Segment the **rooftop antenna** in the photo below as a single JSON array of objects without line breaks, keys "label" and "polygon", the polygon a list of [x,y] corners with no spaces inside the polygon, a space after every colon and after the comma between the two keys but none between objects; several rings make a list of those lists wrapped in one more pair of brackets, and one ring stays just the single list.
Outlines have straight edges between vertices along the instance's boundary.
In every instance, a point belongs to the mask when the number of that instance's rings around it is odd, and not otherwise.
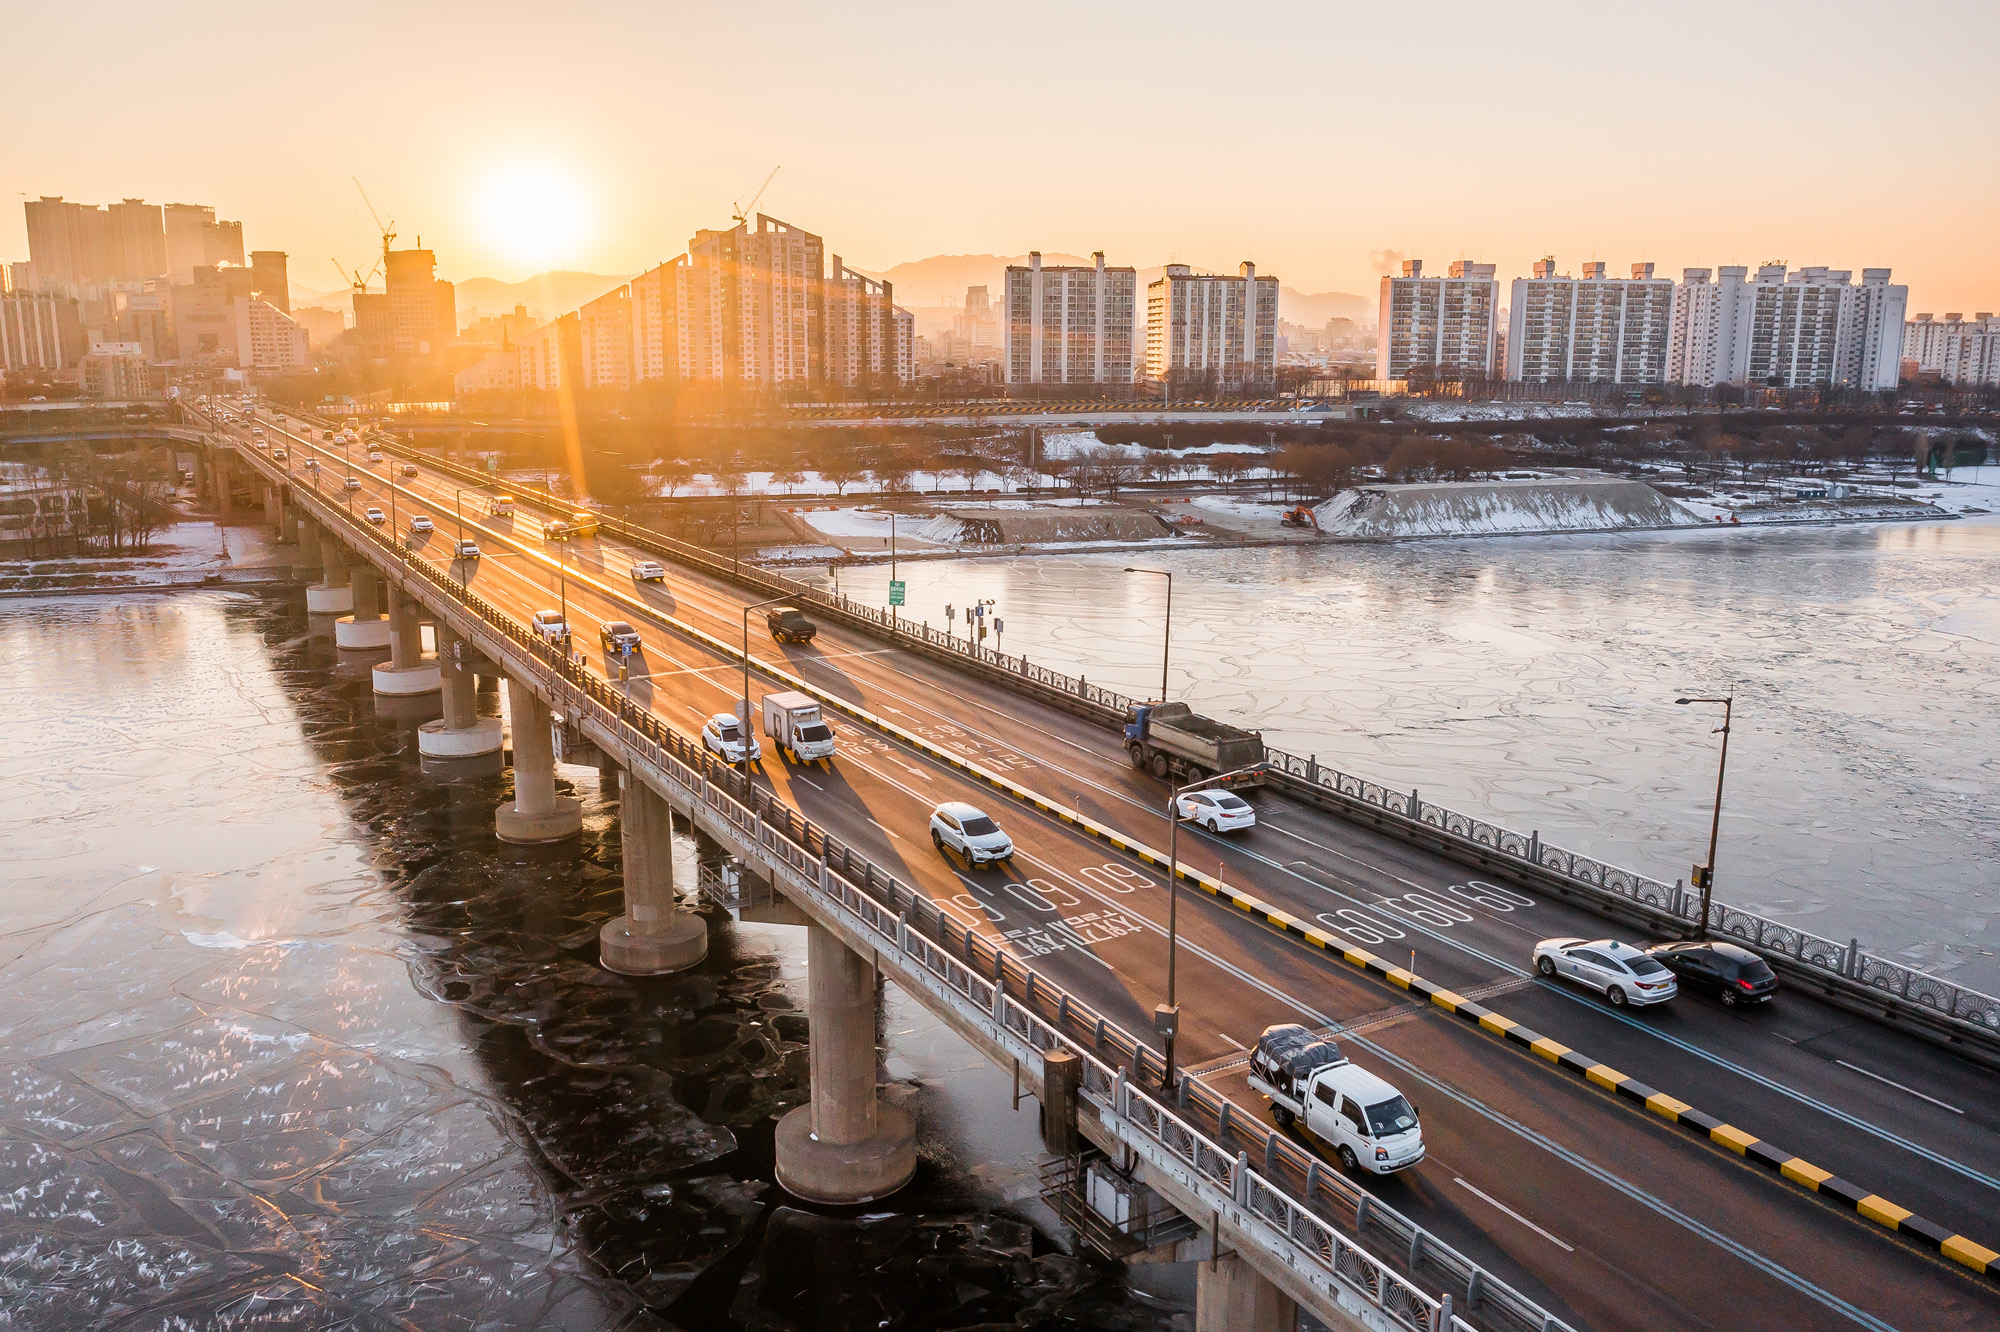
[{"label": "rooftop antenna", "polygon": [[374,209],[372,203],[358,179],[351,177],[369,210],[382,239],[382,263],[386,267],[392,244],[397,234],[394,230],[395,222],[384,224],[378,211]]},{"label": "rooftop antenna", "polygon": [[748,205],[738,204],[733,205],[732,217],[735,223],[741,225],[747,223],[747,214],[754,209],[781,166],[774,166],[764,182],[751,197]]}]

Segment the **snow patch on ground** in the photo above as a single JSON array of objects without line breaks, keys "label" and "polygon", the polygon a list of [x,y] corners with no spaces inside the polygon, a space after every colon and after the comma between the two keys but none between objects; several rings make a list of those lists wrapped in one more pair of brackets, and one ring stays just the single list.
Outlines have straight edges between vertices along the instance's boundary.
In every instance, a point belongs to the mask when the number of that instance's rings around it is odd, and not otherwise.
[{"label": "snow patch on ground", "polygon": [[1452,536],[1602,531],[1696,525],[1702,517],[1643,483],[1614,480],[1533,480],[1367,486],[1335,497],[1315,509],[1322,530],[1329,535],[1375,540]]}]

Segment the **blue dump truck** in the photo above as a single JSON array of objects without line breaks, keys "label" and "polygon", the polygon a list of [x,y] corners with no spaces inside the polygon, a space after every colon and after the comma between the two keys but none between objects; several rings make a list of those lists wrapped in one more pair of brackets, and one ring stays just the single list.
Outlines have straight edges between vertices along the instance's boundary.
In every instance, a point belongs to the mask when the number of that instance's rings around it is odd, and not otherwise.
[{"label": "blue dump truck", "polygon": [[1266,753],[1260,733],[1194,714],[1186,703],[1134,704],[1124,730],[1128,754],[1134,767],[1152,772],[1158,778],[1182,783],[1263,763]]}]

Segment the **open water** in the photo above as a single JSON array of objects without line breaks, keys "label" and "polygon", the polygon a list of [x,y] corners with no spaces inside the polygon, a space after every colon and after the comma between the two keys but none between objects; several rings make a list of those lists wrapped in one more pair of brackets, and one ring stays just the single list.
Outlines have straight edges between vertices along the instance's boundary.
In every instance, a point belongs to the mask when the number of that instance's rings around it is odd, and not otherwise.
[{"label": "open water", "polygon": [[[910,1189],[867,1212],[801,1206],[771,1183],[772,1124],[807,1095],[803,931],[715,922],[707,963],[679,977],[631,981],[596,967],[596,930],[620,907],[618,825],[591,769],[562,769],[587,811],[582,843],[528,852],[499,846],[491,810],[512,795],[505,774],[427,775],[414,751],[417,715],[372,698],[364,663],[341,662],[293,599],[198,593],[0,601],[0,1012],[0,1329],[703,1329],[1186,1328],[1192,1279],[1155,1270],[1160,1297],[1057,1249],[1041,1226],[1035,1103],[1013,1110],[1011,1081],[890,987],[882,1014],[886,1088],[919,1122],[920,1173]],[[696,845],[678,846],[689,883]]]}]

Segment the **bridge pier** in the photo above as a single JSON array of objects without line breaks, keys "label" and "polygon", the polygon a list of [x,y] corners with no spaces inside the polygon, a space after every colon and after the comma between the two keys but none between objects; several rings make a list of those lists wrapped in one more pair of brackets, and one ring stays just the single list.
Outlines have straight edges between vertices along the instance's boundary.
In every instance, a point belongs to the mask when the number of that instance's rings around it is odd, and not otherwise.
[{"label": "bridge pier", "polygon": [[628,769],[618,772],[625,913],[600,929],[600,960],[607,970],[630,975],[657,975],[685,969],[700,963],[709,949],[705,922],[697,913],[679,907],[674,880],[673,814],[669,802]]},{"label": "bridge pier", "polygon": [[312,545],[319,553],[318,563],[322,566],[320,581],[307,587],[306,600],[309,613],[322,614],[340,614],[355,610],[354,595],[345,553],[333,538],[323,535],[314,523],[306,529]]},{"label": "bridge pier", "polygon": [[298,550],[294,562],[295,571],[303,578],[310,571],[317,575],[323,564],[321,541],[319,527],[295,501],[289,510],[295,525],[295,537]]},{"label": "bridge pier", "polygon": [[214,466],[217,512],[217,522],[225,527],[235,518],[231,459],[228,450],[217,450]]},{"label": "bridge pier", "polygon": [[422,652],[420,608],[414,600],[394,588],[390,590],[389,632],[391,660],[373,667],[373,688],[377,694],[393,696],[419,695],[438,691],[441,686],[440,666],[436,659],[425,659]]},{"label": "bridge pier", "polygon": [[1257,1272],[1240,1254],[1232,1251],[1198,1265],[1195,1332],[1295,1332],[1299,1318],[1296,1304],[1280,1288]]},{"label": "bridge pier", "polygon": [[437,661],[443,697],[443,718],[422,724],[418,736],[419,754],[431,758],[471,758],[497,753],[503,748],[503,727],[499,718],[478,716],[476,680],[471,661],[471,645],[458,637],[442,619],[435,622],[437,637]]},{"label": "bridge pier", "polygon": [[496,810],[496,833],[501,841],[516,844],[536,844],[560,841],[581,832],[581,800],[559,795],[555,788],[555,765],[551,710],[525,681],[509,676],[507,694],[512,729],[515,800]]},{"label": "bridge pier", "polygon": [[848,949],[838,935],[815,923],[808,928],[808,1004],[811,1103],[788,1112],[780,1121],[775,1136],[777,1181],[784,1189],[805,1200],[829,1204],[854,1204],[878,1199],[901,1189],[913,1177],[916,1163],[913,1119],[899,1107],[880,1104],[877,1088],[877,974],[872,963]]},{"label": "bridge pier", "polygon": [[380,591],[383,579],[365,560],[357,559],[345,567],[351,587],[351,614],[335,621],[336,647],[352,650],[380,649],[390,646],[390,624],[380,613]]},{"label": "bridge pier", "polygon": [[283,518],[281,498],[276,488],[268,484],[260,485],[262,505],[266,524],[271,527],[279,540],[283,539]]}]

